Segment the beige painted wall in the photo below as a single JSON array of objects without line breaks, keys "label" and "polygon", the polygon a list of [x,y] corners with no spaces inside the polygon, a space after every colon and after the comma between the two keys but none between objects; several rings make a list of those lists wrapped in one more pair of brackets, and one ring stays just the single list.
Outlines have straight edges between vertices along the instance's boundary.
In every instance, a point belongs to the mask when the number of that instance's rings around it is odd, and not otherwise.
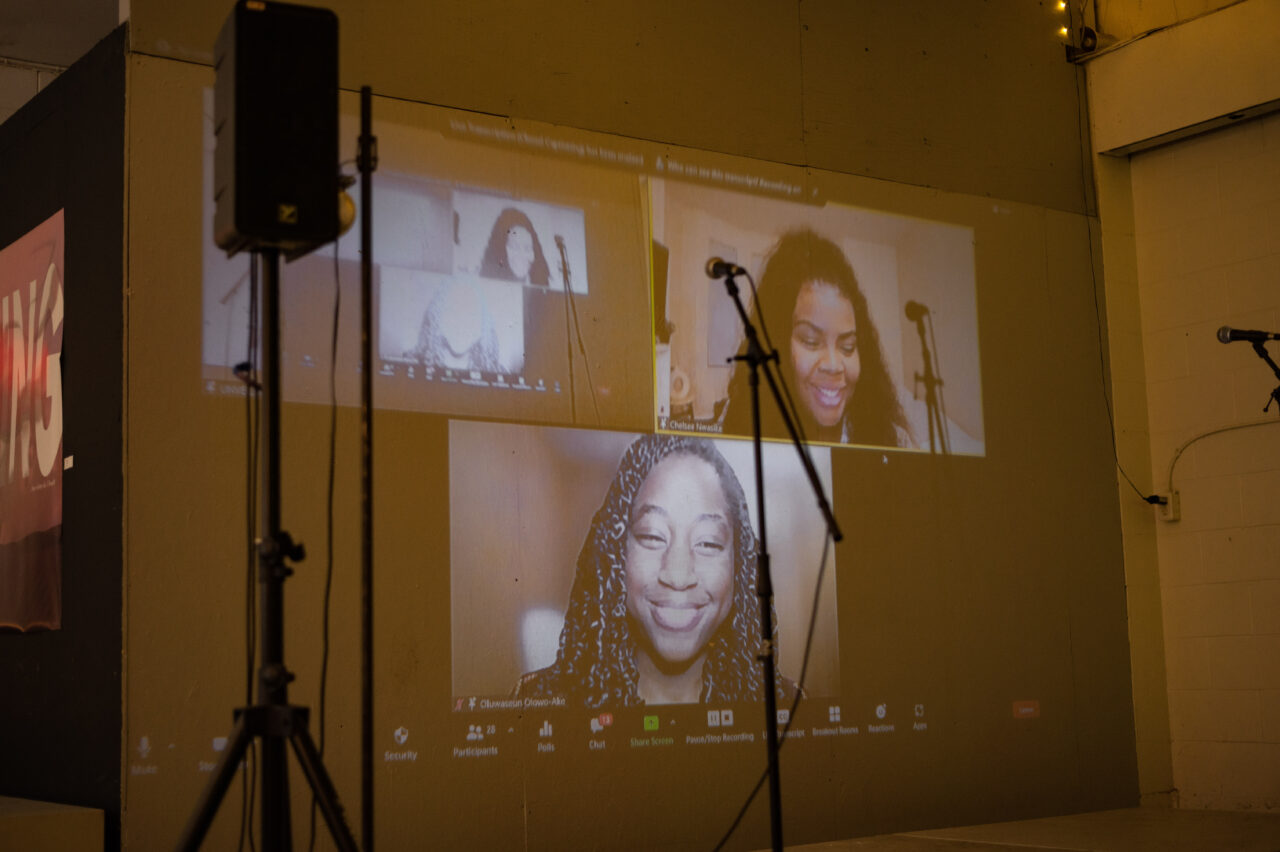
[{"label": "beige painted wall", "polygon": [[[341,20],[341,85],[354,90],[368,84],[379,94],[657,141],[1081,212],[1084,208],[1078,169],[1082,138],[1077,123],[1077,79],[1055,35],[1060,16],[1049,3],[1026,8],[968,0],[950,3],[943,13],[929,0],[881,4],[826,0],[790,2],[707,0],[650,4],[535,1],[516,5],[500,0],[449,0],[425,6],[380,0],[329,0]],[[153,0],[132,3],[132,49],[144,53],[210,65],[214,39],[229,6],[214,0],[177,4]]]},{"label": "beige painted wall", "polygon": [[1093,12],[1097,13],[1097,30],[1122,40],[1129,39],[1162,28],[1173,26],[1235,4],[1240,0],[1141,0],[1137,2],[1130,0],[1113,1],[1088,5],[1087,22],[1093,24]]},{"label": "beige painted wall", "polygon": [[[1257,420],[1271,385],[1269,372],[1243,342],[1224,347],[1213,336],[1219,325],[1271,328],[1275,317],[1276,185],[1276,118],[1272,114],[1129,157],[1098,158],[1103,252],[1108,284],[1108,329],[1120,460],[1142,490],[1180,491],[1182,519],[1171,523],[1136,499],[1130,484],[1120,481],[1140,775],[1144,801],[1216,808],[1276,808],[1274,624],[1269,615],[1274,588],[1274,520],[1266,514],[1277,451],[1271,426],[1216,434],[1198,441],[1179,459],[1170,484],[1170,466],[1180,446],[1209,430]],[[1094,146],[1100,151],[1195,131],[1207,117],[1257,106],[1277,96],[1260,19],[1275,15],[1275,4],[1245,1],[1213,14],[1179,5],[1178,15],[1162,23],[1180,26],[1088,62]],[[1202,95],[1188,99],[1178,77],[1153,73],[1157,66],[1200,77]]]},{"label": "beige painted wall", "polygon": [[[507,116],[517,127],[561,125],[618,135],[646,151],[758,157],[791,174],[818,168],[849,204],[974,227],[986,457],[947,459],[844,451],[832,462],[850,537],[837,551],[841,664],[850,705],[868,710],[882,693],[925,695],[934,738],[793,753],[789,823],[793,840],[1119,806],[1138,800],[1119,517],[1102,386],[1092,219],[1087,214],[1088,166],[1081,163],[1077,70],[1063,62],[1047,10],[965,2],[943,15],[929,2],[860,8],[809,2],[744,11],[740,4],[580,7],[562,20],[563,6],[445,5],[427,19],[390,4],[342,4],[344,81],[410,100],[378,102],[414,126],[432,102]],[[167,847],[204,779],[199,770],[243,695],[244,419],[238,400],[206,396],[199,381],[201,89],[212,84],[208,50],[224,8],[135,3],[130,86],[127,492],[125,840],[130,850]],[[425,830],[442,843],[560,849],[598,833],[652,848],[703,848],[715,814],[733,813],[743,792],[730,781],[756,772],[756,754],[708,762],[686,753],[660,771],[586,764],[575,780],[610,791],[609,807],[586,807],[527,758],[492,779],[433,744],[420,765],[379,766],[380,841],[394,848],[419,843]],[[448,622],[441,614],[448,573],[437,556],[448,533],[446,423],[388,411],[376,418],[379,691],[378,750],[408,713],[411,731],[457,731],[449,711]],[[326,412],[299,404],[286,409],[285,522],[313,554],[290,583],[288,657],[299,676],[294,699],[316,708]],[[338,516],[328,764],[344,792],[356,789],[356,511],[355,412],[339,412]],[[698,787],[655,823],[645,806],[678,779]],[[239,800],[220,814],[212,844],[229,845]],[[1041,719],[1015,720],[1011,701],[1040,699]],[[761,814],[747,829],[761,846]],[[488,782],[493,794],[458,796]],[[526,788],[528,811],[510,804]]]},{"label": "beige painted wall", "polygon": [[1144,143],[1153,144],[1170,132],[1228,123],[1253,114],[1261,104],[1272,110],[1280,96],[1280,69],[1273,60],[1274,34],[1280,27],[1280,6],[1268,0],[1246,0],[1197,17],[1194,3],[1173,25],[1088,60],[1093,147],[1099,151],[1110,151]]},{"label": "beige painted wall", "polygon": [[[1273,810],[1280,807],[1280,569],[1275,550],[1280,541],[1280,427],[1274,406],[1267,415],[1262,410],[1278,380],[1245,342],[1223,346],[1214,335],[1219,326],[1274,329],[1280,316],[1276,282],[1280,261],[1280,117],[1273,116],[1135,157],[1132,168],[1138,266],[1151,437],[1151,463],[1159,491],[1176,490],[1181,496],[1182,520],[1157,526],[1166,646],[1174,780],[1182,804],[1194,807]],[[1231,428],[1248,423],[1266,424],[1242,429]]]}]

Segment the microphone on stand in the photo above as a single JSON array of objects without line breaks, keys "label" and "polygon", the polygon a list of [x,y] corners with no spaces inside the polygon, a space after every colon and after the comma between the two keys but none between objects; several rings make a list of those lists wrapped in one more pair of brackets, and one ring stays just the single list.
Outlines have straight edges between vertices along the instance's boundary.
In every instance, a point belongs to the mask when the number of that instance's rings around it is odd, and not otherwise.
[{"label": "microphone on stand", "polygon": [[719,257],[712,257],[706,262],[705,271],[708,277],[713,279],[717,279],[729,276],[745,275],[746,271],[741,267],[726,261]]},{"label": "microphone on stand", "polygon": [[918,322],[925,314],[929,313],[929,309],[924,305],[913,300],[909,300],[905,305],[905,315],[909,321]]},{"label": "microphone on stand", "polygon": [[1223,344],[1239,341],[1245,341],[1257,343],[1272,340],[1280,340],[1280,333],[1274,333],[1254,330],[1234,329],[1228,326],[1221,326],[1217,332],[1217,338]]}]

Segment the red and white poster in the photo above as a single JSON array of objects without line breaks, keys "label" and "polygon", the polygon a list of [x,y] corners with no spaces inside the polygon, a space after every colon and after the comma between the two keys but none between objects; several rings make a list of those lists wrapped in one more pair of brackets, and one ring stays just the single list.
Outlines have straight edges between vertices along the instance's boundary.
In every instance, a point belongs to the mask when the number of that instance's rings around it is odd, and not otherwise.
[{"label": "red and white poster", "polygon": [[60,359],[64,325],[64,213],[60,211],[0,252],[0,630],[58,629],[61,624],[61,557],[63,433]]}]

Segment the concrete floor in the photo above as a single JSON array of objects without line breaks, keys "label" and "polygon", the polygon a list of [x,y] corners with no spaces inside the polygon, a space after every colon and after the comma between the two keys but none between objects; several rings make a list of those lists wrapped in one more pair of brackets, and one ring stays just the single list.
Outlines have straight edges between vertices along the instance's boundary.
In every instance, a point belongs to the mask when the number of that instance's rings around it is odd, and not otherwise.
[{"label": "concrete floor", "polygon": [[1152,807],[1105,811],[1023,821],[894,834],[801,846],[787,846],[789,852],[1017,852],[1024,849],[1040,852],[1280,852],[1280,813],[1233,812],[1165,809]]}]

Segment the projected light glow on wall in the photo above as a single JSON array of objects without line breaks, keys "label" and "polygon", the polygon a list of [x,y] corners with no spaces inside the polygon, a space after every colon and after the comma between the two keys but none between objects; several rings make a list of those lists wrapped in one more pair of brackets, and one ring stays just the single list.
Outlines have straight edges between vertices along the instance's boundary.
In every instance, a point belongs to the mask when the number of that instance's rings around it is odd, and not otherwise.
[{"label": "projected light glow on wall", "polygon": [[[715,255],[745,266],[766,293],[792,287],[775,316],[765,315],[810,433],[821,431],[824,410],[846,425],[815,438],[814,455],[840,510],[840,484],[831,480],[830,452],[845,445],[919,451],[927,427],[915,329],[902,315],[908,300],[924,304],[936,315],[947,388],[947,423],[956,453],[983,454],[972,228],[861,208],[825,198],[820,175],[762,165],[758,174],[700,166],[696,152],[650,156],[549,134],[516,133],[480,118],[430,109],[429,128],[379,125],[382,165],[375,177],[375,406],[454,418],[449,432],[450,586],[453,616],[452,693],[455,709],[520,704],[508,699],[522,676],[556,662],[575,571],[591,522],[628,447],[643,433],[696,436],[727,460],[756,513],[742,399],[731,400],[732,357],[742,349],[742,326],[721,282],[704,274],[705,259]],[[316,403],[327,401],[332,287],[336,275],[346,305],[356,304],[358,242],[347,238],[283,269],[285,400]],[[810,498],[789,446],[767,446],[783,670],[798,675],[824,530]],[[237,392],[230,368],[247,356],[247,260],[226,257],[209,242],[205,248],[204,380],[210,393]],[[827,587],[819,607],[819,635],[804,688],[811,695],[840,695],[833,560],[828,559]],[[850,433],[856,387],[879,383],[888,431],[869,441]],[[346,311],[337,367],[341,400],[352,404],[358,370],[351,341],[354,312]],[[810,261],[812,249],[825,249],[850,269],[844,292]],[[783,282],[778,256],[799,239],[801,265]],[[828,298],[802,319],[802,300]],[[525,531],[516,536],[493,535],[493,529]]]},{"label": "projected light glow on wall", "polygon": [[[543,789],[607,774],[620,791],[644,785],[636,760],[686,767],[710,754],[736,771],[763,761],[755,562],[757,506],[744,399],[731,359],[742,348],[742,328],[722,282],[704,274],[707,258],[718,255],[750,272],[767,326],[811,442],[811,453],[838,516],[869,497],[847,466],[872,462],[890,477],[904,458],[931,465],[920,334],[904,311],[910,302],[927,308],[927,350],[940,370],[951,451],[980,466],[987,452],[978,345],[977,250],[982,223],[942,205],[878,206],[842,176],[557,128],[517,128],[499,119],[390,102],[378,113],[379,169],[374,178],[374,403],[384,417],[434,437],[417,447],[422,485],[380,504],[420,556],[378,568],[416,617],[394,621],[389,678],[379,682],[379,762],[405,780],[390,796],[410,795],[416,763],[444,761],[457,788],[530,809],[529,827],[496,821],[479,834],[530,831],[554,846],[572,820]],[[927,678],[878,674],[881,658],[852,643],[872,627],[856,591],[871,576],[904,570],[865,557],[858,548],[825,551],[823,526],[793,450],[767,420],[765,458],[782,704],[789,708],[805,675],[794,749],[861,749],[873,738],[905,753],[926,749],[941,714],[939,686]],[[340,405],[355,405],[358,393],[359,222],[348,236],[282,268],[283,396],[287,403],[326,404],[334,368]],[[231,369],[248,356],[248,259],[224,256],[211,241],[212,201],[205,200],[202,390],[216,398],[244,394]],[[343,303],[335,366],[330,357],[335,281]],[[490,767],[499,764],[521,783],[495,783]],[[206,126],[205,185],[211,182],[212,135]],[[717,791],[727,811],[743,790]],[[812,651],[803,658],[812,616]],[[348,115],[343,138],[357,135]]]},{"label": "projected light glow on wall", "polygon": [[[811,276],[811,245],[828,245],[848,264],[862,329],[847,324],[862,364],[839,379],[844,391],[827,389],[831,407],[847,407],[860,374],[884,383],[879,403],[899,409],[887,438],[861,442],[847,428],[830,441],[926,450],[927,416],[917,363],[920,343],[902,311],[909,301],[926,306],[934,317],[953,452],[980,455],[984,452],[972,228],[864,209],[825,199],[819,173],[791,174],[793,182],[687,164],[667,153],[652,157],[486,125],[476,117],[459,118],[441,110],[433,133],[392,126],[378,128],[383,149],[408,148],[401,170],[387,156],[375,178],[375,248],[379,407],[506,420],[746,436],[746,429],[724,424],[733,369],[727,360],[742,347],[742,328],[722,284],[704,275],[706,258],[722,256],[760,277],[788,235],[806,239],[801,267],[777,275],[773,289],[799,288]],[[211,390],[232,382],[227,370],[246,357],[247,271],[244,259],[227,259],[211,243],[205,248],[204,374]],[[320,259],[328,248],[284,270],[286,368],[317,368],[328,359],[324,324],[296,318],[286,294],[333,278]],[[791,299],[771,318],[780,354],[791,350]],[[813,413],[823,395],[800,381],[802,412]],[[336,248],[341,260],[358,261],[358,245],[350,236]],[[286,380],[286,400],[322,402]]]}]

